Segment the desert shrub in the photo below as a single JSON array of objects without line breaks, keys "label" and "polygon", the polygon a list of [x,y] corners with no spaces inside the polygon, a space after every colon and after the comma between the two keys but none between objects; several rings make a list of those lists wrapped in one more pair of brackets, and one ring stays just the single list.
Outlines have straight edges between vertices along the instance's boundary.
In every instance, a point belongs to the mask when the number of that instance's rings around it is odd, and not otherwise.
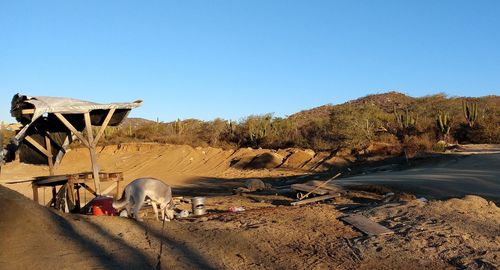
[{"label": "desert shrub", "polygon": [[351,147],[364,149],[370,145],[376,137],[377,130],[384,126],[384,124],[390,118],[389,114],[385,112],[380,108],[373,105],[364,105],[352,106],[334,107],[330,115],[331,137],[337,144],[343,147]]},{"label": "desert shrub", "polygon": [[445,152],[446,150],[446,142],[444,141],[438,141],[438,142],[434,144],[432,150],[435,152]]},{"label": "desert shrub", "polygon": [[406,136],[403,141],[402,145],[403,147],[403,151],[407,158],[412,158],[422,153],[428,152],[428,151],[433,149],[434,143],[432,139],[425,135],[423,136],[417,136],[411,135],[413,136]]}]

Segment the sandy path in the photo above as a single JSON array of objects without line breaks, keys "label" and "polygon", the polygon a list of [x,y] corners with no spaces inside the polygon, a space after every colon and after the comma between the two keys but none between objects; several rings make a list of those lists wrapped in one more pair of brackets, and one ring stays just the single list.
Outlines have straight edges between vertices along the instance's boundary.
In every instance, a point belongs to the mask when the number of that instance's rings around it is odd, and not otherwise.
[{"label": "sandy path", "polygon": [[[500,204],[500,154],[496,152],[492,152],[489,154],[450,155],[450,159],[433,164],[428,164],[405,170],[399,171],[383,172],[351,177],[338,180],[337,183],[345,185],[374,184],[378,184],[386,186],[390,188],[414,194],[418,196],[423,196],[430,199],[446,199],[454,197],[462,197],[469,194],[477,195],[494,201]],[[474,150],[470,152],[478,152]]]}]

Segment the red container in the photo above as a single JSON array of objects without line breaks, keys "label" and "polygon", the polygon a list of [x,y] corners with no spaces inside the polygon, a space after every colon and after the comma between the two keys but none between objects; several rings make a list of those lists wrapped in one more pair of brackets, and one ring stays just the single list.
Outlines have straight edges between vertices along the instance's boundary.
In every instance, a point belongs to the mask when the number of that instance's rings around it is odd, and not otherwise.
[{"label": "red container", "polygon": [[99,215],[116,216],[117,214],[116,210],[112,207],[113,199],[112,197],[98,197],[94,198],[91,205],[92,213],[94,215]]}]

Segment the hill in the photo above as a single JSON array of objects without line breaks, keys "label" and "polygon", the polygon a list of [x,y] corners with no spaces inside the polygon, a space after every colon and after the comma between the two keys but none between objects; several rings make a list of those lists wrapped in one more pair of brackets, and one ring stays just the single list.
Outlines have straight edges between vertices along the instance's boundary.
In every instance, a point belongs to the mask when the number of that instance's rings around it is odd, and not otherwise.
[{"label": "hill", "polygon": [[[120,127],[110,127],[106,130],[102,144],[116,144],[132,142],[151,142],[177,144],[182,145],[220,147],[226,149],[235,149],[243,147],[278,149],[283,148],[308,148],[317,151],[337,150],[345,147],[352,148],[356,152],[363,152],[374,143],[389,143],[397,148],[391,152],[414,152],[432,150],[444,150],[443,145],[436,145],[437,142],[443,140],[449,143],[500,143],[500,96],[489,96],[473,98],[467,97],[448,97],[444,94],[439,94],[421,97],[412,97],[402,93],[393,91],[385,93],[369,95],[337,105],[328,104],[299,112],[285,118],[278,118],[270,114],[249,116],[238,122],[216,119],[212,121],[203,121],[195,119],[179,120],[166,123],[139,118],[129,118]],[[473,121],[464,116],[464,105],[475,110]],[[439,116],[446,119],[443,127],[438,124]]]}]

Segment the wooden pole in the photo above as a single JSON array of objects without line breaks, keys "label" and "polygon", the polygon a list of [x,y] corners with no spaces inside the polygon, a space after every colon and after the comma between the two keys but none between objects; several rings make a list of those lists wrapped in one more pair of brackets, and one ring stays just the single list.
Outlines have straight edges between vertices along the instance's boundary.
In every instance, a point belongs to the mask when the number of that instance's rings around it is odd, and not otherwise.
[{"label": "wooden pole", "polygon": [[99,196],[100,194],[100,180],[99,171],[97,163],[97,158],[96,154],[95,147],[93,144],[94,139],[93,137],[93,133],[91,124],[90,113],[86,112],[84,115],[87,134],[89,150],[90,152],[90,156],[92,165],[92,169],[94,181],[96,192]]}]

